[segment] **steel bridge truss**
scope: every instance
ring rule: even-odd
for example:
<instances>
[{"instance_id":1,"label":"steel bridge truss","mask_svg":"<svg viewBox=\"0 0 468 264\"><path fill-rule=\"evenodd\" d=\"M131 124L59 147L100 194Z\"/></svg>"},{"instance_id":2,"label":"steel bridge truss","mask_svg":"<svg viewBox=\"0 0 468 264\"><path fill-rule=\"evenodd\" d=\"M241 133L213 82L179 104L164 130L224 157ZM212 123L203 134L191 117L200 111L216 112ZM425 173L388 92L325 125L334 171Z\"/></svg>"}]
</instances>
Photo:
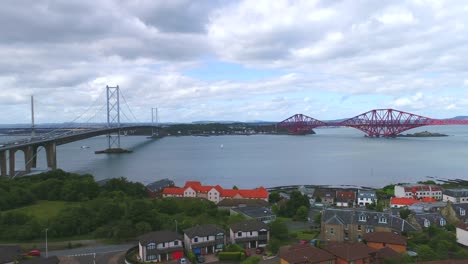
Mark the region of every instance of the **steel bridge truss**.
<instances>
[{"instance_id":1,"label":"steel bridge truss","mask_svg":"<svg viewBox=\"0 0 468 264\"><path fill-rule=\"evenodd\" d=\"M433 125L468 125L468 120L440 119L434 119L406 112L392 109L375 109L345 120L340 122L324 122L301 114L297 114L290 117L277 124L280 127L285 128L292 134L307 134L311 129L322 126L339 126L352 127L360 130L370 137L394 137L406 130L412 129L417 127Z\"/></svg>"}]
</instances>

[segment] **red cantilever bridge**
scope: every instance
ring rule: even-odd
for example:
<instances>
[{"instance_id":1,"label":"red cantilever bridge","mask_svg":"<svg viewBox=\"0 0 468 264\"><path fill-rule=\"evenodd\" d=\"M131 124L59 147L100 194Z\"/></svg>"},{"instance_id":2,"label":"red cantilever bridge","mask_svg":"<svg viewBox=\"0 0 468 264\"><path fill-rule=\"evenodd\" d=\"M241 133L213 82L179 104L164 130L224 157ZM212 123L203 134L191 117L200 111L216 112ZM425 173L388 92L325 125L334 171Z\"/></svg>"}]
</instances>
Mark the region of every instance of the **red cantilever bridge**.
<instances>
[{"instance_id":1,"label":"red cantilever bridge","mask_svg":"<svg viewBox=\"0 0 468 264\"><path fill-rule=\"evenodd\" d=\"M309 133L312 129L323 126L339 126L352 127L363 131L367 136L374 137L395 137L400 133L407 130L423 126L446 125L468 125L468 120L444 119L434 119L410 113L392 109L375 109L345 120L338 122L324 122L302 114L296 114L278 123L278 127L286 128L289 132L289 133L298 135Z\"/></svg>"}]
</instances>

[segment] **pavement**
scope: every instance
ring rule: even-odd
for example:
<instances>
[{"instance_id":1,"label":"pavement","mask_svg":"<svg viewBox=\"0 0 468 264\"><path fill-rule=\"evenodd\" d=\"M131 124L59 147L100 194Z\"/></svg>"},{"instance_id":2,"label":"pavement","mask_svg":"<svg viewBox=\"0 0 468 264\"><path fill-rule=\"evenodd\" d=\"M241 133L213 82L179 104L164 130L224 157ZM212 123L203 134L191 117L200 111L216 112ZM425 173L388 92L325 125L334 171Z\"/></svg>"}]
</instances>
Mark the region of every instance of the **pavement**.
<instances>
[{"instance_id":1,"label":"pavement","mask_svg":"<svg viewBox=\"0 0 468 264\"><path fill-rule=\"evenodd\" d=\"M61 264L122 264L126 263L124 261L125 251L121 251L123 252L105 253L100 253L95 255L97 256L92 255L76 256L63 256L59 257L60 263Z\"/></svg>"}]
</instances>

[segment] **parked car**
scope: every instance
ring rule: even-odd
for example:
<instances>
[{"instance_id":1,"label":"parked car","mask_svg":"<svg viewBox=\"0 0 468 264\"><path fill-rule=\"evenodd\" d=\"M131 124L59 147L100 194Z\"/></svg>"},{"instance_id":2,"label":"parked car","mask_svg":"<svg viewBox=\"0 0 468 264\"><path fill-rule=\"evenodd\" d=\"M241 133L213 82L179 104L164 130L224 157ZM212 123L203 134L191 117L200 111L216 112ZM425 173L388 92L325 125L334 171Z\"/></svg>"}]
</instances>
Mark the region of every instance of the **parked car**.
<instances>
[{"instance_id":1,"label":"parked car","mask_svg":"<svg viewBox=\"0 0 468 264\"><path fill-rule=\"evenodd\" d=\"M205 261L204 256L202 255L197 255L196 257L197 263L204 263Z\"/></svg>"},{"instance_id":2,"label":"parked car","mask_svg":"<svg viewBox=\"0 0 468 264\"><path fill-rule=\"evenodd\" d=\"M257 247L255 253L258 254L262 254L264 252L264 248L260 247Z\"/></svg>"},{"instance_id":3,"label":"parked car","mask_svg":"<svg viewBox=\"0 0 468 264\"><path fill-rule=\"evenodd\" d=\"M39 257L40 255L40 251L38 250L32 250L30 251L25 255L30 256L35 256Z\"/></svg>"},{"instance_id":4,"label":"parked car","mask_svg":"<svg viewBox=\"0 0 468 264\"><path fill-rule=\"evenodd\" d=\"M252 256L251 255L251 253L249 249L248 248L244 248L244 252L246 257Z\"/></svg>"}]
</instances>

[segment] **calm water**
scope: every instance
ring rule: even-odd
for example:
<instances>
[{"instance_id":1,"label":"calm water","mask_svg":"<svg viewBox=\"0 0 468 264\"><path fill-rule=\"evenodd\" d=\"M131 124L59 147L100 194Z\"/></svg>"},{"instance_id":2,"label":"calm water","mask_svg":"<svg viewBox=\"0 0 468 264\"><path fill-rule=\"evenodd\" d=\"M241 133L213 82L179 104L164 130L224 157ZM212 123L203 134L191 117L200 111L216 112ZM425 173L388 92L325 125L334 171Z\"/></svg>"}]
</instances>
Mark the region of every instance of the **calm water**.
<instances>
[{"instance_id":1,"label":"calm water","mask_svg":"<svg viewBox=\"0 0 468 264\"><path fill-rule=\"evenodd\" d=\"M168 137L158 140L151 140L144 137L122 137L122 147L132 149L134 153L119 155L95 155L93 151L104 149L106 145L106 137L98 137L63 145L58 147L58 163L60 168L69 171L94 174L97 180L122 176L134 181L139 181L146 184L161 178L171 178L178 184L182 184L187 180L199 180L206 184L219 184L225 187L236 185L240 187L271 186L298 184L342 184L376 186L397 182L410 182L424 179L428 176L442 178L455 178L468 179L468 126L445 126L443 127L428 127L411 130L411 133L424 130L449 134L449 137L387 139L383 138L367 138L358 130L347 128L316 129L317 135L299 136L277 136L271 135L200 137ZM39 155L38 165L41 169L46 167L44 150ZM17 153L18 167L23 168L22 155ZM81 149L84 144L89 149Z\"/></svg>"}]
</instances>

